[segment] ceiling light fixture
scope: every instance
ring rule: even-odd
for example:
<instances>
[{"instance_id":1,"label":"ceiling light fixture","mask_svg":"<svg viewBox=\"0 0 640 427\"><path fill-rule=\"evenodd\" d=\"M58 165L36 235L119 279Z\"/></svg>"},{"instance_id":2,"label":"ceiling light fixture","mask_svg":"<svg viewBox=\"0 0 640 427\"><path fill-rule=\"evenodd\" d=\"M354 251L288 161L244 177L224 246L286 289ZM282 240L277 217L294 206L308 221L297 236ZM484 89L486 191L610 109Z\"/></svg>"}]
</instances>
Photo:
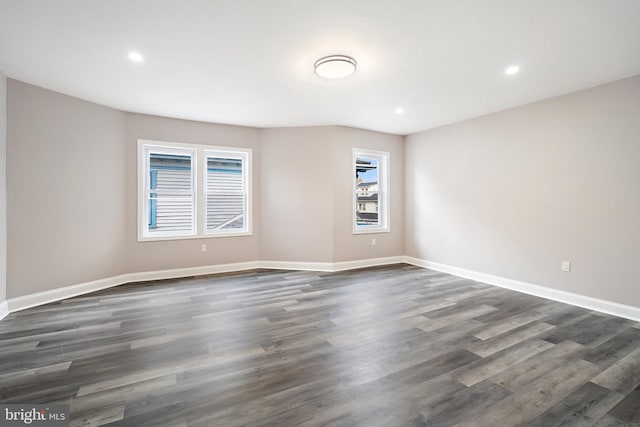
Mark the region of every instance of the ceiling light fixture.
<instances>
[{"instance_id":1,"label":"ceiling light fixture","mask_svg":"<svg viewBox=\"0 0 640 427\"><path fill-rule=\"evenodd\" d=\"M134 62L143 62L144 58L143 57L140 53L133 51L129 53L129 59Z\"/></svg>"},{"instance_id":2,"label":"ceiling light fixture","mask_svg":"<svg viewBox=\"0 0 640 427\"><path fill-rule=\"evenodd\" d=\"M324 78L333 79L337 79L347 77L355 72L357 64L353 58L343 55L331 55L319 59L315 62L314 67L316 74Z\"/></svg>"},{"instance_id":3,"label":"ceiling light fixture","mask_svg":"<svg viewBox=\"0 0 640 427\"><path fill-rule=\"evenodd\" d=\"M399 107L395 109L395 113L399 115L403 114L404 113L404 109L400 107Z\"/></svg>"},{"instance_id":4,"label":"ceiling light fixture","mask_svg":"<svg viewBox=\"0 0 640 427\"><path fill-rule=\"evenodd\" d=\"M509 67L505 69L505 74L510 75L514 75L518 73L519 71L519 66L515 65Z\"/></svg>"}]
</instances>

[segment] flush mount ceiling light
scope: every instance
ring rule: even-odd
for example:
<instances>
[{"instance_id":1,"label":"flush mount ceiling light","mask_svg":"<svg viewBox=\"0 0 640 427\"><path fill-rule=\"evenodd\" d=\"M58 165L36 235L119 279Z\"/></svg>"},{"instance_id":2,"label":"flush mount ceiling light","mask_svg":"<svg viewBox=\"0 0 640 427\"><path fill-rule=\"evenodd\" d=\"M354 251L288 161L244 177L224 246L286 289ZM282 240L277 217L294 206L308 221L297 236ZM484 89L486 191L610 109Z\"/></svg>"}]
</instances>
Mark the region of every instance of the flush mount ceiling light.
<instances>
[{"instance_id":1,"label":"flush mount ceiling light","mask_svg":"<svg viewBox=\"0 0 640 427\"><path fill-rule=\"evenodd\" d=\"M321 58L315 62L314 67L316 74L324 78L333 79L337 79L347 77L355 72L357 64L353 58L342 55L332 55Z\"/></svg>"}]
</instances>

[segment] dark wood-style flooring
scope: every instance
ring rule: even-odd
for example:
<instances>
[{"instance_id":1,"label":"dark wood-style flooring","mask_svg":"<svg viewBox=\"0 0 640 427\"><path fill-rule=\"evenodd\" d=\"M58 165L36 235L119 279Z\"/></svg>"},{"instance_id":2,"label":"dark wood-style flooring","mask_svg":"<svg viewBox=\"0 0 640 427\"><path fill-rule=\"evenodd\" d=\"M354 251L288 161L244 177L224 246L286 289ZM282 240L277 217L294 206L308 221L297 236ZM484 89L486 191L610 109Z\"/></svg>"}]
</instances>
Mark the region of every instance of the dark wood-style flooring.
<instances>
[{"instance_id":1,"label":"dark wood-style flooring","mask_svg":"<svg viewBox=\"0 0 640 427\"><path fill-rule=\"evenodd\" d=\"M560 426L623 426L640 424L640 327L639 323L412 266L398 265L334 273L264 270L178 280L131 284L15 313L0 321L0 400L5 403L68 403L71 409L72 425L187 426L337 425L342 426Z\"/></svg>"}]
</instances>

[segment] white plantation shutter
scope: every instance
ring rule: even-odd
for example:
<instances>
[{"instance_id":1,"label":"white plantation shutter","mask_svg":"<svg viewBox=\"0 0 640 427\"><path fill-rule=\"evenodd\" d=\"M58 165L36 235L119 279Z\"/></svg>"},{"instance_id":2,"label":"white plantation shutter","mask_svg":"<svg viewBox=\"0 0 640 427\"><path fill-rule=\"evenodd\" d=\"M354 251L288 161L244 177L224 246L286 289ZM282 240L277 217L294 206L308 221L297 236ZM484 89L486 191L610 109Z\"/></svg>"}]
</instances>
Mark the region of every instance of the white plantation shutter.
<instances>
[{"instance_id":1,"label":"white plantation shutter","mask_svg":"<svg viewBox=\"0 0 640 427\"><path fill-rule=\"evenodd\" d=\"M206 233L221 233L229 231L241 231L247 228L246 214L247 206L246 157L241 153L233 153L238 155L229 155L229 153L221 153L207 152L206 165L206 184L205 188L206 210Z\"/></svg>"}]
</instances>

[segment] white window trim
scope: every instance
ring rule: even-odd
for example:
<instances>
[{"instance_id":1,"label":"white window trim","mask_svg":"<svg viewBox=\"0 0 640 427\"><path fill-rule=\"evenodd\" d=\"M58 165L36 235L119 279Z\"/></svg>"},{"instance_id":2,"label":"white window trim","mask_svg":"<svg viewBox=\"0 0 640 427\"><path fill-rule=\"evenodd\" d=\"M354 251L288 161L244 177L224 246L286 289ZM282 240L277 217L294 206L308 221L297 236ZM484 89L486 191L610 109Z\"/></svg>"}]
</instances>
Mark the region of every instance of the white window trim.
<instances>
[{"instance_id":1,"label":"white window trim","mask_svg":"<svg viewBox=\"0 0 640 427\"><path fill-rule=\"evenodd\" d=\"M195 171L196 155L196 150L190 147L149 144L144 144L141 148L142 181L139 181L139 208L142 208L141 215L139 218L139 226L143 228L140 231L144 239L167 239L196 236L197 226L197 192L198 188ZM191 224L191 230L187 231L170 231L152 236L145 233L147 229L143 224L149 217L149 189L148 174L144 173L148 170L148 158L147 151L152 151L159 154L168 154L187 155L191 156L192 161L191 170L192 204L194 212L194 218Z\"/></svg>"},{"instance_id":2,"label":"white window trim","mask_svg":"<svg viewBox=\"0 0 640 427\"><path fill-rule=\"evenodd\" d=\"M351 179L353 184L356 173L356 157L369 157L377 159L379 163L378 178L378 184L379 188L378 195L378 212L381 217L381 224L375 227L359 228L357 225L357 216L356 212L358 206L356 188L352 186L351 190L352 194L352 234L362 234L387 233L391 231L390 226L390 209L389 209L391 197L389 186L390 166L390 153L388 152L357 148L353 148L352 153L352 170Z\"/></svg>"},{"instance_id":3,"label":"white window trim","mask_svg":"<svg viewBox=\"0 0 640 427\"><path fill-rule=\"evenodd\" d=\"M250 149L242 149L222 147L212 147L206 146L203 150L203 161L202 172L203 176L202 195L202 216L204 220L202 227L204 237L214 237L237 236L252 235L251 206L251 161L252 153ZM246 217L244 219L245 225L245 229L240 231L230 230L224 230L208 231L206 225L206 200L205 193L207 174L207 163L206 159L209 157L218 157L220 156L239 159L243 159L243 190L246 195L245 206Z\"/></svg>"},{"instance_id":4,"label":"white window trim","mask_svg":"<svg viewBox=\"0 0 640 427\"><path fill-rule=\"evenodd\" d=\"M227 237L248 236L253 234L252 207L252 196L253 192L252 179L252 150L247 148L216 146L138 139L137 144L137 233L138 242L153 241L179 240ZM194 227L192 233L179 234L175 233L159 235L150 235L146 234L145 222L148 221L148 204L145 199L148 186L146 173L147 167L146 163L147 159L146 152L147 146L161 152L165 150L172 153L180 151L184 152L193 151L193 161L192 168L194 199ZM230 231L206 232L206 203L205 199L206 161L207 154L226 154L243 158L246 162L244 171L245 175L244 187L247 195L246 202L246 226L244 230L238 231Z\"/></svg>"}]
</instances>

